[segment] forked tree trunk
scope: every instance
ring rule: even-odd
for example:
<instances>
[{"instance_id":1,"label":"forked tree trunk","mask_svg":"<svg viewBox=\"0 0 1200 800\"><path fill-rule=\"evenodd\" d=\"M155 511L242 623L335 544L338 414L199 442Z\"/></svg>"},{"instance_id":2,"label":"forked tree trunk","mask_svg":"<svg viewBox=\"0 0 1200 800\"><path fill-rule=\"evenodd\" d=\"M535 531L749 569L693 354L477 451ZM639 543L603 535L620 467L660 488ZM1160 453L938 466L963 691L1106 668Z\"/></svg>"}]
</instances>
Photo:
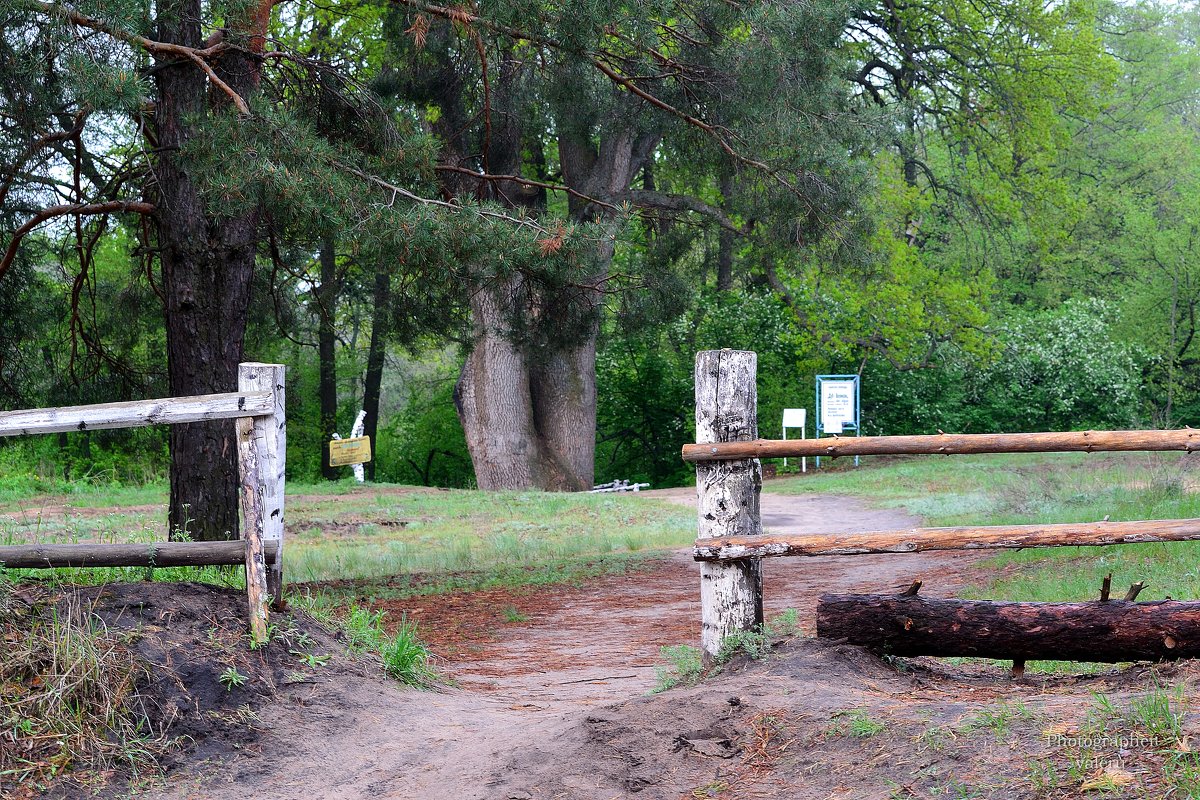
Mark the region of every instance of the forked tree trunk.
<instances>
[{"instance_id":1,"label":"forked tree trunk","mask_svg":"<svg viewBox=\"0 0 1200 800\"><path fill-rule=\"evenodd\" d=\"M518 292L518 278L499 288L482 288L472 296L473 345L455 388L455 402L474 465L478 487L487 490L537 488L555 491L582 491L593 486L595 405L595 335L576 346L559 348L549 353L532 353L510 335L506 317Z\"/></svg>"},{"instance_id":2,"label":"forked tree trunk","mask_svg":"<svg viewBox=\"0 0 1200 800\"><path fill-rule=\"evenodd\" d=\"M153 73L157 86L154 151L158 154L149 191L156 199L158 243L160 247L170 394L177 397L237 390L237 366L242 359L259 221L258 209L223 217L207 214L200 194L178 152L190 137L193 121L210 113L210 103L219 106L219 113L232 113L225 99L209 93L205 74L191 62L172 57L157 65ZM172 425L169 437L171 459L169 523L172 538L184 535L197 540L236 538L238 530L237 448L233 421ZM199 0L164 0L157 7L158 40L193 47L202 47L201 21L204 17ZM249 95L258 83L259 60L247 52L232 52L224 56L217 67L224 81L243 96Z\"/></svg>"}]
</instances>

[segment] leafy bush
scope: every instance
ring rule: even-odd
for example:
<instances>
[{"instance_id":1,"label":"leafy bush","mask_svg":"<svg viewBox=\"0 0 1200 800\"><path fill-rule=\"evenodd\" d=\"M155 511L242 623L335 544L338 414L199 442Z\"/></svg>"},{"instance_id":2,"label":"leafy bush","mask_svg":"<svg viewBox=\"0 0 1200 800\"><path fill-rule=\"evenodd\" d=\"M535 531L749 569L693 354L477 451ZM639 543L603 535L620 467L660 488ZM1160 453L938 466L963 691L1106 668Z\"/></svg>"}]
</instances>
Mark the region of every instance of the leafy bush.
<instances>
[{"instance_id":1,"label":"leafy bush","mask_svg":"<svg viewBox=\"0 0 1200 800\"><path fill-rule=\"evenodd\" d=\"M904 372L876 359L870 362L863 376L864 434L932 433L941 430L963 432L1066 430L1089 428L1129 427L1142 415L1144 396L1142 376L1150 357L1138 347L1114 336L1115 310L1110 304L1094 299L1068 301L1058 308L1037 312L1013 311L995 331L996 352L990 357L970 356L950 346L937 349L931 368Z\"/></svg>"}]
</instances>

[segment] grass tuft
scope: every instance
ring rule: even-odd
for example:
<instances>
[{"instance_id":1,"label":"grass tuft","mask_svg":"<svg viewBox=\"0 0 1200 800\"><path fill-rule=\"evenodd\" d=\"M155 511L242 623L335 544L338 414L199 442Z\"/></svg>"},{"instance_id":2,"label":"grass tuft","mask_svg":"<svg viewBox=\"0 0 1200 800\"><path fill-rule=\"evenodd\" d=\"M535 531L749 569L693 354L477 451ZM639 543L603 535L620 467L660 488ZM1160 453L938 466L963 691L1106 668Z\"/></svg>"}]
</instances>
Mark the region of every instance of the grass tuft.
<instances>
[{"instance_id":1,"label":"grass tuft","mask_svg":"<svg viewBox=\"0 0 1200 800\"><path fill-rule=\"evenodd\" d=\"M383 662L385 673L404 684L420 688L429 687L436 679L436 674L432 668L430 652L417 636L416 624L403 617L393 634L386 633L383 622L386 613L382 611L374 612L356 605L352 605L343 623L352 650L378 653Z\"/></svg>"},{"instance_id":2,"label":"grass tuft","mask_svg":"<svg viewBox=\"0 0 1200 800\"><path fill-rule=\"evenodd\" d=\"M0 795L7 784L35 784L73 768L94 771L122 770L137 774L155 769L156 759L170 748L171 743L151 726L145 700L138 690L148 679L147 667L130 650L124 637L107 629L96 617L70 599L62 609L46 603L27 603L15 598L9 585L0 582L0 737Z\"/></svg>"}]
</instances>

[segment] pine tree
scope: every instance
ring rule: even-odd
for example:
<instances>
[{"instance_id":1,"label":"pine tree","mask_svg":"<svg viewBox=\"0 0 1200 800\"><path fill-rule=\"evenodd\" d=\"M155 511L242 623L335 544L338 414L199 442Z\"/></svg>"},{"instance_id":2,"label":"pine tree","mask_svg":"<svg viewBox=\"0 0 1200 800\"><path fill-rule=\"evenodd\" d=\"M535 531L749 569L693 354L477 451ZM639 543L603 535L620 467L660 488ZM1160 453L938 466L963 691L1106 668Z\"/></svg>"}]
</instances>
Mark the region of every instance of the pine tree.
<instances>
[{"instance_id":1,"label":"pine tree","mask_svg":"<svg viewBox=\"0 0 1200 800\"><path fill-rule=\"evenodd\" d=\"M169 0L153 4L90 0L70 5L32 0L0 0L0 151L6 156L0 200L11 241L0 261L0 281L15 263L26 235L49 222L66 219L79 243L81 277L91 269L85 245L110 215L142 215L142 250L156 256L166 332L168 389L174 397L235 390L255 276L259 262L275 261L284 245L315 253L324 237L337 234L361 262L386 271L388 281L420 286L395 313L393 332L402 337L456 323L451 297L459 298L456 266L463 249L504 248L511 260L530 272L574 253L571 232L556 233L553 259L541 243L549 234L537 224L492 209L451 204L431 197L429 139L408 116L384 107L351 73L270 38L274 0L212 2ZM201 540L237 535L236 451L230 422L172 427L170 529Z\"/></svg>"},{"instance_id":2,"label":"pine tree","mask_svg":"<svg viewBox=\"0 0 1200 800\"><path fill-rule=\"evenodd\" d=\"M537 281L506 266L502 250L465 262L471 326L456 398L480 488L586 489L592 485L596 407L595 354L605 300L625 281L666 299L681 292L665 265L693 253L694 225L719 227L733 235L776 235L793 244L812 243L828 235L846 240L857 221L855 197L863 183L858 156L874 119L851 111L840 37L849 15L849 3L657 2L631 5L484 3L472 11L401 0L388 26L393 49L392 91L423 110L440 143L437 170L444 193L462 199L484 199L533 215L549 228L553 221L596 224L609 233L592 247L582 279L541 275ZM624 229L629 208L641 216L631 230L662 246L654 258L623 257L617 269L615 234Z\"/></svg>"}]
</instances>

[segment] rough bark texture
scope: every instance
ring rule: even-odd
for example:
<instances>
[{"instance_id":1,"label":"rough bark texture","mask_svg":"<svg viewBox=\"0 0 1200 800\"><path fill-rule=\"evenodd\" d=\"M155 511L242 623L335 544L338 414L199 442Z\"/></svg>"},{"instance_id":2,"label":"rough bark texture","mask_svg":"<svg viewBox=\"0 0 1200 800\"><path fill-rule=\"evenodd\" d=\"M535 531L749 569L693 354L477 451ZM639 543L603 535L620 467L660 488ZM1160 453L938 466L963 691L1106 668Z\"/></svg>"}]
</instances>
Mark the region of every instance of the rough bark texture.
<instances>
[{"instance_id":1,"label":"rough bark texture","mask_svg":"<svg viewBox=\"0 0 1200 800\"><path fill-rule=\"evenodd\" d=\"M315 289L316 311L318 316L319 398L322 441L322 476L328 480L336 480L340 475L340 470L329 465L328 444L336 431L337 417L336 336L335 322L336 304L339 291L336 268L336 255L332 238L326 238L322 243L319 257L320 267L320 283Z\"/></svg>"},{"instance_id":2,"label":"rough bark texture","mask_svg":"<svg viewBox=\"0 0 1200 800\"><path fill-rule=\"evenodd\" d=\"M699 442L750 440L757 437L756 353L722 350L697 352L695 368L696 435ZM702 538L718 538L728 535L752 537L762 532L760 511L761 467L756 459L703 463L697 464L698 535ZM761 569L758 560L749 559L733 562L701 564L702 648L707 657L717 656L725 638L734 633L751 629L763 623L763 593Z\"/></svg>"},{"instance_id":3,"label":"rough bark texture","mask_svg":"<svg viewBox=\"0 0 1200 800\"><path fill-rule=\"evenodd\" d=\"M1173 430L1093 431L995 434L956 434L831 438L800 440L763 440L722 444L699 443L683 445L682 458L686 461L782 457L920 454L941 455L1034 452L1176 451L1191 452L1200 449L1200 430L1188 428Z\"/></svg>"},{"instance_id":4,"label":"rough bark texture","mask_svg":"<svg viewBox=\"0 0 1200 800\"><path fill-rule=\"evenodd\" d=\"M978 657L1016 660L1063 660L1113 663L1144 660L1169 660L1200 657L1200 603L1171 601L1146 602L1102 601L1082 603L1023 603L951 600L925 600L919 597L869 595L824 595L817 607L817 634L824 639L841 639L885 653L903 656Z\"/></svg>"},{"instance_id":5,"label":"rough bark texture","mask_svg":"<svg viewBox=\"0 0 1200 800\"><path fill-rule=\"evenodd\" d=\"M807 534L784 536L756 536L698 540L694 547L694 558L699 561L711 561L778 556L820 556L874 553L909 553L934 550L1013 549L1055 546L1096 546L1200 539L1200 519L1138 521L968 527L922 528L840 534Z\"/></svg>"},{"instance_id":6,"label":"rough bark texture","mask_svg":"<svg viewBox=\"0 0 1200 800\"><path fill-rule=\"evenodd\" d=\"M390 337L391 303L391 277L386 267L378 266L374 280L371 340L369 347L364 389L363 409L365 413L364 424L364 433L370 440L373 455L377 446L377 438L382 381L386 357L386 346ZM375 457L363 465L365 477L369 480L375 479Z\"/></svg>"},{"instance_id":7,"label":"rough bark texture","mask_svg":"<svg viewBox=\"0 0 1200 800\"><path fill-rule=\"evenodd\" d=\"M169 390L172 397L234 391L237 384L237 366L242 358L259 219L258 209L221 219L206 214L201 196L177 154L190 136L189 126L210 111L210 104L231 114L227 99L217 93L210 95L204 73L191 62L170 57L158 64L153 72L159 95L155 106L156 159L150 191L156 201L168 359ZM198 540L236 538L238 529L235 424L224 421L173 426L169 439L171 455L169 525L172 537L183 534ZM199 0L168 0L158 5L158 40L193 47L202 46L201 21L204 17ZM215 67L223 80L244 97L258 84L259 63L250 52L231 51Z\"/></svg>"}]
</instances>

